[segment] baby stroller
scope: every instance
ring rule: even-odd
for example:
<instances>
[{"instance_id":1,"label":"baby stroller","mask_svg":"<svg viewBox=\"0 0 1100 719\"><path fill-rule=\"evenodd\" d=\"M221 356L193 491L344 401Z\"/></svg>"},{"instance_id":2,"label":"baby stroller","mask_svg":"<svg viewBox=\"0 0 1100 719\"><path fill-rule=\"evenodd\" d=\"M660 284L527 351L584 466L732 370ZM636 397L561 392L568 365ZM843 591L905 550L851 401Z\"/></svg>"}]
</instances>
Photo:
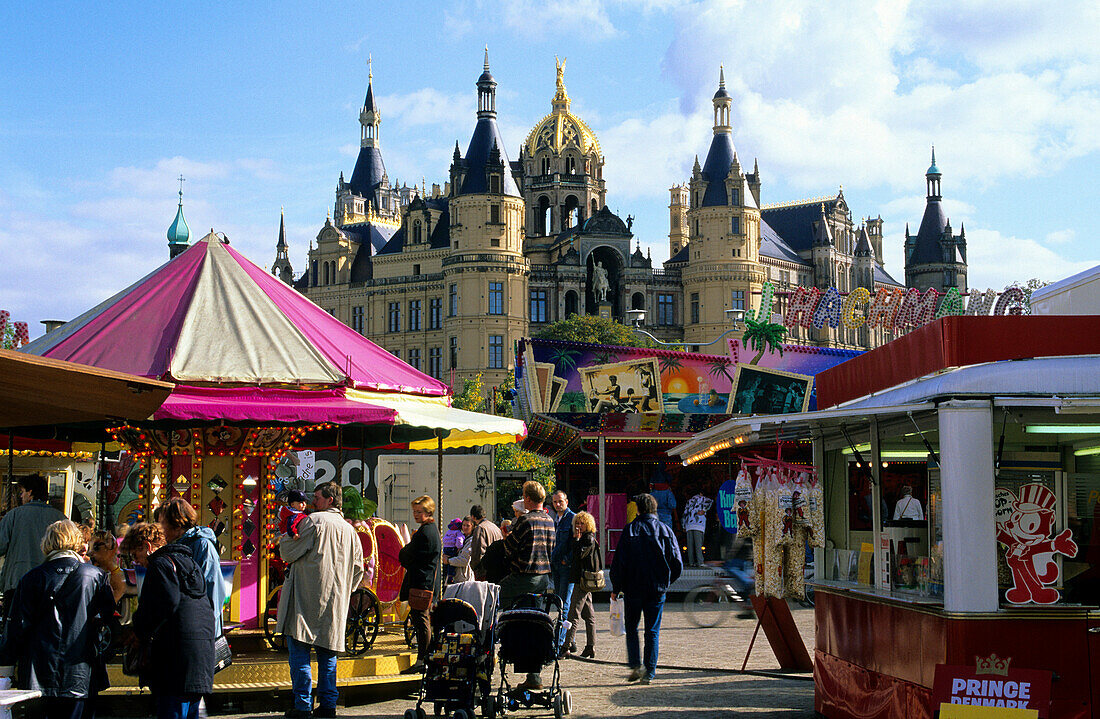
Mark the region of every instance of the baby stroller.
<instances>
[{"instance_id":1,"label":"baby stroller","mask_svg":"<svg viewBox=\"0 0 1100 719\"><path fill-rule=\"evenodd\" d=\"M528 594L517 598L510 608L500 614L497 630L500 643L499 655L501 674L497 707L501 712L536 706L552 708L557 719L571 712L571 692L561 690L558 658L562 634L563 608L560 597L553 594ZM513 688L509 682L507 668L510 663L518 674L538 672L544 667L553 664L552 680L547 688L535 690L518 687ZM556 616L551 617L551 609L555 610Z\"/></svg>"},{"instance_id":2,"label":"baby stroller","mask_svg":"<svg viewBox=\"0 0 1100 719\"><path fill-rule=\"evenodd\" d=\"M432 633L416 707L405 711L405 719L422 719L427 716L422 704L432 702L435 715L452 715L456 719L473 719L476 707L481 706L483 717L496 717L496 706L492 688L492 677L494 666L494 620L500 587L482 582L465 582L448 586L442 599L433 609L431 615Z\"/></svg>"}]
</instances>

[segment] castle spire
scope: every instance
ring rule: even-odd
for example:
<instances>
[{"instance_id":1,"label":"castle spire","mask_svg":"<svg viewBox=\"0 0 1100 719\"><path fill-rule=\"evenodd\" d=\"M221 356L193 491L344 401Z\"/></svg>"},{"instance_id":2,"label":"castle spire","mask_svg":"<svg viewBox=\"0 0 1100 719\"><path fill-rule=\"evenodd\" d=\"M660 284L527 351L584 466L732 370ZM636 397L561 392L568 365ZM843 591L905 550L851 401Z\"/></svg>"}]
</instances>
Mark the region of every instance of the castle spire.
<instances>
[{"instance_id":1,"label":"castle spire","mask_svg":"<svg viewBox=\"0 0 1100 719\"><path fill-rule=\"evenodd\" d=\"M555 111L568 111L570 106L571 101L567 93L564 83L564 72L567 58L558 59L556 56L556 92L552 101L552 106Z\"/></svg>"},{"instance_id":2,"label":"castle spire","mask_svg":"<svg viewBox=\"0 0 1100 719\"><path fill-rule=\"evenodd\" d=\"M936 164L934 144L931 151L931 163L926 173L927 198L928 202L941 200L941 192L940 183L942 175Z\"/></svg>"},{"instance_id":3,"label":"castle spire","mask_svg":"<svg viewBox=\"0 0 1100 719\"><path fill-rule=\"evenodd\" d=\"M180 184L178 209L175 217L167 232L167 236L170 253L170 258L174 258L188 248L190 240L190 231L185 219L182 206L182 198L183 194L182 189L185 179L181 174L178 179Z\"/></svg>"},{"instance_id":4,"label":"castle spire","mask_svg":"<svg viewBox=\"0 0 1100 719\"><path fill-rule=\"evenodd\" d=\"M714 134L730 134L732 130L730 123L730 112L732 103L732 99L726 89L724 75L724 66L720 66L720 83L718 89L713 97L714 117Z\"/></svg>"},{"instance_id":5,"label":"castle spire","mask_svg":"<svg viewBox=\"0 0 1100 719\"><path fill-rule=\"evenodd\" d=\"M378 147L381 116L373 94L373 81L372 58L368 57L368 88L363 107L360 113L360 122L362 126L361 137L361 147Z\"/></svg>"},{"instance_id":6,"label":"castle spire","mask_svg":"<svg viewBox=\"0 0 1100 719\"><path fill-rule=\"evenodd\" d=\"M484 52L484 66L482 74L477 81L478 95L478 118L489 117L496 118L495 95L495 89L497 84L490 71L488 49L486 44Z\"/></svg>"}]
</instances>

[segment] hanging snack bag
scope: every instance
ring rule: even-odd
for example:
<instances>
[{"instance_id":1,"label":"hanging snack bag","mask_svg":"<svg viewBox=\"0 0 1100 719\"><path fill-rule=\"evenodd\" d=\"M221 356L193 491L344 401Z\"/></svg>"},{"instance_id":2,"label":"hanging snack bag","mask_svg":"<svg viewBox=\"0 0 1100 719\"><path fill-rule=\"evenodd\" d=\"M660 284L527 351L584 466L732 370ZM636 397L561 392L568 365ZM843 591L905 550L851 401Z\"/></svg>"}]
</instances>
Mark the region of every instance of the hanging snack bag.
<instances>
[{"instance_id":1,"label":"hanging snack bag","mask_svg":"<svg viewBox=\"0 0 1100 719\"><path fill-rule=\"evenodd\" d=\"M809 525L810 521L807 503L807 479L808 475L804 472L800 472L795 478L791 489L794 524L795 527L804 527Z\"/></svg>"},{"instance_id":2,"label":"hanging snack bag","mask_svg":"<svg viewBox=\"0 0 1100 719\"><path fill-rule=\"evenodd\" d=\"M815 475L810 475L807 487L807 508L810 521L809 528L811 533L809 539L811 546L820 547L825 547L825 529L824 506L822 485Z\"/></svg>"},{"instance_id":3,"label":"hanging snack bag","mask_svg":"<svg viewBox=\"0 0 1100 719\"><path fill-rule=\"evenodd\" d=\"M768 470L763 481L764 489L762 493L764 514L761 538L763 542L763 595L770 597L782 598L784 591L784 562L782 542L783 523L780 505L780 487L776 471L773 467ZM758 484L758 497L760 493L760 485Z\"/></svg>"},{"instance_id":4,"label":"hanging snack bag","mask_svg":"<svg viewBox=\"0 0 1100 719\"><path fill-rule=\"evenodd\" d=\"M795 535L794 502L792 487L783 470L775 470L777 475L777 495L779 531L777 543L785 546L794 544L797 540Z\"/></svg>"},{"instance_id":5,"label":"hanging snack bag","mask_svg":"<svg viewBox=\"0 0 1100 719\"><path fill-rule=\"evenodd\" d=\"M750 472L743 463L735 481L734 498L734 506L737 518L737 536L743 538L753 537L756 533L756 518L752 516L753 504L753 490Z\"/></svg>"}]
</instances>

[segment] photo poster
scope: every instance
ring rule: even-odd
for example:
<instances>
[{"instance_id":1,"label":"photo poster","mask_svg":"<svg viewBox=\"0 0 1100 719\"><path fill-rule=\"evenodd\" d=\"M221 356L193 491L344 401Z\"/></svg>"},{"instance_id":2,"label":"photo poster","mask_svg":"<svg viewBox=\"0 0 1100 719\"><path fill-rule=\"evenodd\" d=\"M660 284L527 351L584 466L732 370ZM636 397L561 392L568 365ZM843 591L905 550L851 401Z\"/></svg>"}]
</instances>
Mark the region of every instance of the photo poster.
<instances>
[{"instance_id":1,"label":"photo poster","mask_svg":"<svg viewBox=\"0 0 1100 719\"><path fill-rule=\"evenodd\" d=\"M814 376L772 369L746 364L738 364L728 405L726 410L728 414L746 415L751 414L762 415L796 413L808 411Z\"/></svg>"},{"instance_id":2,"label":"photo poster","mask_svg":"<svg viewBox=\"0 0 1100 719\"><path fill-rule=\"evenodd\" d=\"M784 344L782 356L777 352L765 352L757 358L758 352L744 346L740 337L728 340L729 357L733 364L749 363L757 367L814 376L828 369L863 353L863 351L792 344ZM816 409L816 396L811 386L809 410Z\"/></svg>"},{"instance_id":3,"label":"photo poster","mask_svg":"<svg viewBox=\"0 0 1100 719\"><path fill-rule=\"evenodd\" d=\"M551 403L552 382L555 368L552 363L536 362L535 367L535 372L536 382L539 389L541 403L539 407L539 412L549 412Z\"/></svg>"},{"instance_id":4,"label":"photo poster","mask_svg":"<svg viewBox=\"0 0 1100 719\"><path fill-rule=\"evenodd\" d=\"M631 413L660 413L664 411L660 388L660 368L656 357L643 357L618 362L581 368L582 384L588 412L601 413L608 412Z\"/></svg>"},{"instance_id":5,"label":"photo poster","mask_svg":"<svg viewBox=\"0 0 1100 719\"><path fill-rule=\"evenodd\" d=\"M544 363L554 366L548 411L555 413L592 413L591 404L588 400L584 374L587 370L639 360L656 363L659 384L658 397L661 407L650 412L666 418L670 415L725 414L735 366L728 356L564 341L534 339L526 341L526 348L534 355L529 365L525 351L524 368ZM601 412L608 413L634 411L625 409L609 409L610 403L605 403ZM534 397L528 388L526 397Z\"/></svg>"},{"instance_id":6,"label":"photo poster","mask_svg":"<svg viewBox=\"0 0 1100 719\"><path fill-rule=\"evenodd\" d=\"M567 385L567 380L554 376L550 378L553 382L550 394L550 403L548 411L552 413L558 411L560 406L565 389Z\"/></svg>"}]
</instances>

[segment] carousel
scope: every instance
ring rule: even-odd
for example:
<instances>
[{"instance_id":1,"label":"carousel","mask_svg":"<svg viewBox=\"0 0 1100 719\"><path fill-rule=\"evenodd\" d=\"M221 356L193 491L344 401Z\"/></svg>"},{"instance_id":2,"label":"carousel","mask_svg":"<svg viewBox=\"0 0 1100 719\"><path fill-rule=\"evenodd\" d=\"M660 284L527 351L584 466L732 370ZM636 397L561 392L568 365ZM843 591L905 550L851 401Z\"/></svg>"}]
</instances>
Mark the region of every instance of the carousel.
<instances>
[{"instance_id":1,"label":"carousel","mask_svg":"<svg viewBox=\"0 0 1100 719\"><path fill-rule=\"evenodd\" d=\"M232 249L225 239L211 233L152 273L89 311L23 348L27 353L172 383L171 393L147 420L113 423L107 434L123 451L117 462L101 462L97 525L109 529L147 519L158 505L176 495L189 501L216 536L227 582L233 582L225 610L230 642L248 650L263 644L282 646L271 630L284 568L278 558L278 515L282 496L296 479L285 472L287 453L304 446L337 446L349 452L378 447L437 451L442 465L443 449L512 443L527 435L523 422L451 408L449 386L417 370L371 342ZM348 512L363 544L368 578L353 600L348 626L349 654L365 654L385 627L395 625L402 645L388 644L389 661L372 661L369 667L341 668L341 679L398 672L410 662L400 626L408 609L396 600L403 573L396 558L409 530L361 511ZM217 677L218 683L259 689L281 685L286 663L267 660L237 662ZM351 487L348 504L359 509L363 503Z\"/></svg>"}]
</instances>

